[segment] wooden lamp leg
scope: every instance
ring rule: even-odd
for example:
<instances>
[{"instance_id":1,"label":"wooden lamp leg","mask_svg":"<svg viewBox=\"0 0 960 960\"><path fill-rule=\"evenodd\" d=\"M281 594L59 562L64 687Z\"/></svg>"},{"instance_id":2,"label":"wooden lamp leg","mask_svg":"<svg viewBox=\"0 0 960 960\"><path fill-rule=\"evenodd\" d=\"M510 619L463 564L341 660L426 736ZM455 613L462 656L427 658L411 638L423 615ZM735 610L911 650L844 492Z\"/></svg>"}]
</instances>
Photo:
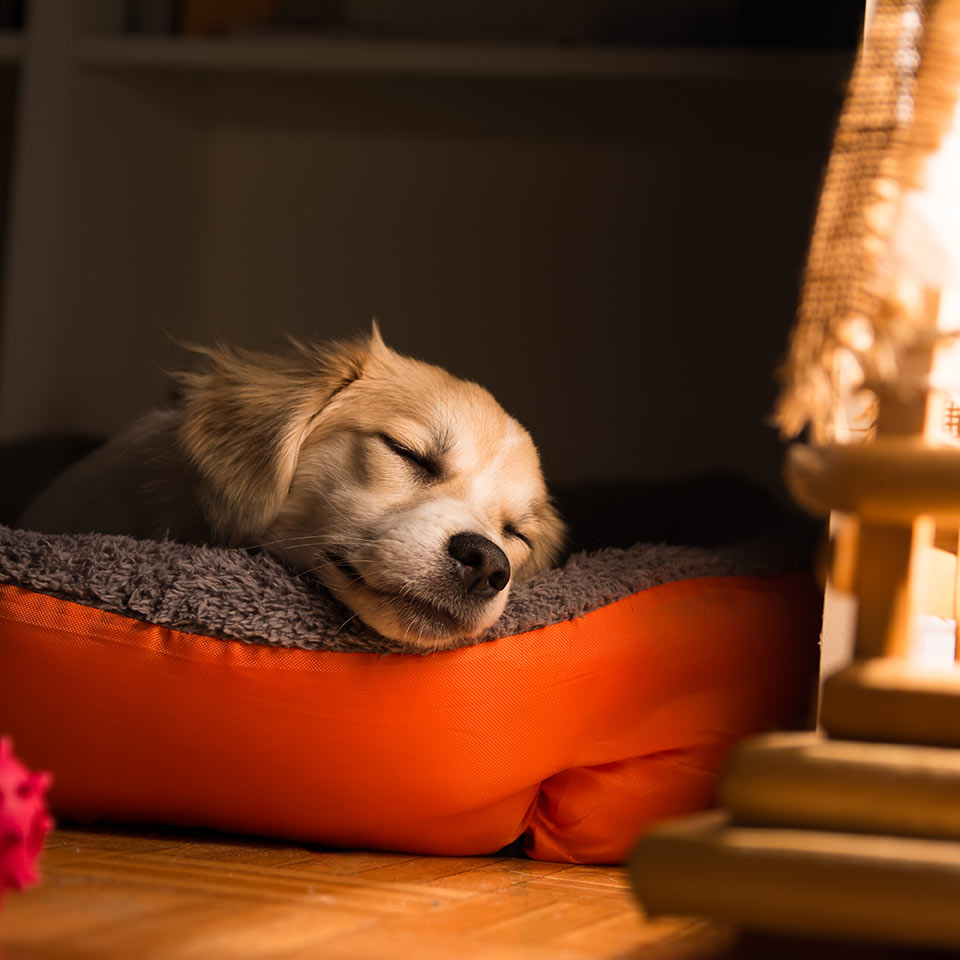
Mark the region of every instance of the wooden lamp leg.
<instances>
[{"instance_id":1,"label":"wooden lamp leg","mask_svg":"<svg viewBox=\"0 0 960 960\"><path fill-rule=\"evenodd\" d=\"M856 571L854 575L854 589L859 601L855 647L855 659L882 657L909 658L912 645L912 626L917 615L922 612L924 578L922 569L926 550L933 549L934 523L930 517L919 517L911 527L862 523L859 530Z\"/></svg>"}]
</instances>

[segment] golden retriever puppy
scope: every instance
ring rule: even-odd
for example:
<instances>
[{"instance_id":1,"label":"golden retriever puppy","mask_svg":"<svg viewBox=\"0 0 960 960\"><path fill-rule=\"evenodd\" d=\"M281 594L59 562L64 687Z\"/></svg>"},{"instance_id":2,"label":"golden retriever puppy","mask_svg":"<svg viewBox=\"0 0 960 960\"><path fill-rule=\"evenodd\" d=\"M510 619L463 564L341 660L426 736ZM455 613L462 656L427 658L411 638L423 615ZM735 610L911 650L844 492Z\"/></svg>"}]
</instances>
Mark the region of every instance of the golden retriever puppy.
<instances>
[{"instance_id":1,"label":"golden retriever puppy","mask_svg":"<svg viewBox=\"0 0 960 960\"><path fill-rule=\"evenodd\" d=\"M321 348L299 344L290 356L278 357L223 347L204 349L205 369L179 375L182 397L176 406L151 413L60 476L22 516L20 526L50 532L99 532L235 546L259 546L316 577L362 620L385 636L427 649L439 649L455 638L475 636L491 626L502 614L512 581L528 577L554 562L563 543L564 527L549 499L531 436L483 388L389 349L375 327L370 338Z\"/></svg>"}]
</instances>

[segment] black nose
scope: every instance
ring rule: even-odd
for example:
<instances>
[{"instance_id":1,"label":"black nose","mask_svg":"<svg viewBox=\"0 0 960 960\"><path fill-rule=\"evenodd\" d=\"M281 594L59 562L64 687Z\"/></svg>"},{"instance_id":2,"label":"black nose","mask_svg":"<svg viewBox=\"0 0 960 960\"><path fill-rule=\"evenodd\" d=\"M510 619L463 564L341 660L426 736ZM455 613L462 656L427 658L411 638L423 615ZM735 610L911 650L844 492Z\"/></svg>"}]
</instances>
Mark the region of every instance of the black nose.
<instances>
[{"instance_id":1,"label":"black nose","mask_svg":"<svg viewBox=\"0 0 960 960\"><path fill-rule=\"evenodd\" d=\"M478 597L490 598L505 588L509 581L511 573L509 560L502 550L492 541L481 535L473 533L457 533L448 540L448 551L457 563L457 571L466 592Z\"/></svg>"}]
</instances>

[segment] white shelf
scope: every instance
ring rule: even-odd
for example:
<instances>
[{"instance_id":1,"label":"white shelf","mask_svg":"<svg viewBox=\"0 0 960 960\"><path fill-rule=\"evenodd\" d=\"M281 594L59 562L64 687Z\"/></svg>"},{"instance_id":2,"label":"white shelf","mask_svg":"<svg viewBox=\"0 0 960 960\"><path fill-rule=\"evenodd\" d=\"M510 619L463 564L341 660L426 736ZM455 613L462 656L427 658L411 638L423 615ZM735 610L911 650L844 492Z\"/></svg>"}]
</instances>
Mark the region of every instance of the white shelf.
<instances>
[{"instance_id":1,"label":"white shelf","mask_svg":"<svg viewBox=\"0 0 960 960\"><path fill-rule=\"evenodd\" d=\"M651 78L809 80L840 77L852 61L849 52L795 50L570 46L534 44L423 42L286 36L218 39L170 37L139 37L109 35L85 37L78 54L83 66L114 70L156 70L190 72L254 72L283 74L312 73L555 78Z\"/></svg>"}]
</instances>

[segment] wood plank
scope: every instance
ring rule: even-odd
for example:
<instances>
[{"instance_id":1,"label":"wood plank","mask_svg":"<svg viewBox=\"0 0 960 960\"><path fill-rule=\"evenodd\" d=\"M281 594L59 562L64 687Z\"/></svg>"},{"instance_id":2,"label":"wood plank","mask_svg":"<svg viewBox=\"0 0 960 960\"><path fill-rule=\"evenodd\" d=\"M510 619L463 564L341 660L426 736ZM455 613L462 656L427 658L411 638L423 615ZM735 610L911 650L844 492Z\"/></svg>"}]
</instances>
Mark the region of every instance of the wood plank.
<instances>
[{"instance_id":1,"label":"wood plank","mask_svg":"<svg viewBox=\"0 0 960 960\"><path fill-rule=\"evenodd\" d=\"M682 960L710 955L724 937L724 928L682 919L646 919L637 907L622 869L537 862L520 857L447 858L358 851L334 851L199 831L65 828L54 831L43 859L44 883L22 895L8 897L0 918L0 956L5 960L219 960L378 960L406 956L422 960L588 960L613 957Z\"/></svg>"},{"instance_id":2,"label":"wood plank","mask_svg":"<svg viewBox=\"0 0 960 960\"><path fill-rule=\"evenodd\" d=\"M720 790L720 805L729 811L737 824L804 827L882 834L910 835L960 840L960 751L950 748L850 741L823 738L811 732L770 734L752 738L738 745L729 759Z\"/></svg>"},{"instance_id":3,"label":"wood plank","mask_svg":"<svg viewBox=\"0 0 960 960\"><path fill-rule=\"evenodd\" d=\"M754 931L957 949L960 945L960 846L959 842L771 827L731 826L726 813L710 812L656 825L641 839L632 861L633 882L644 907L652 913L708 915Z\"/></svg>"},{"instance_id":4,"label":"wood plank","mask_svg":"<svg viewBox=\"0 0 960 960\"><path fill-rule=\"evenodd\" d=\"M867 740L960 747L960 665L935 669L894 658L875 658L856 662L825 680L820 719L824 729L838 739Z\"/></svg>"},{"instance_id":5,"label":"wood plank","mask_svg":"<svg viewBox=\"0 0 960 960\"><path fill-rule=\"evenodd\" d=\"M389 912L401 912L423 904L429 904L448 894L440 888L419 884L408 884L371 881L357 877L314 874L294 868L271 868L238 862L206 861L171 856L161 852L149 854L124 853L59 865L60 876L84 876L94 873L104 880L136 886L148 886L154 889L209 893L242 900L325 901L348 902L360 908L374 908Z\"/></svg>"}]
</instances>

